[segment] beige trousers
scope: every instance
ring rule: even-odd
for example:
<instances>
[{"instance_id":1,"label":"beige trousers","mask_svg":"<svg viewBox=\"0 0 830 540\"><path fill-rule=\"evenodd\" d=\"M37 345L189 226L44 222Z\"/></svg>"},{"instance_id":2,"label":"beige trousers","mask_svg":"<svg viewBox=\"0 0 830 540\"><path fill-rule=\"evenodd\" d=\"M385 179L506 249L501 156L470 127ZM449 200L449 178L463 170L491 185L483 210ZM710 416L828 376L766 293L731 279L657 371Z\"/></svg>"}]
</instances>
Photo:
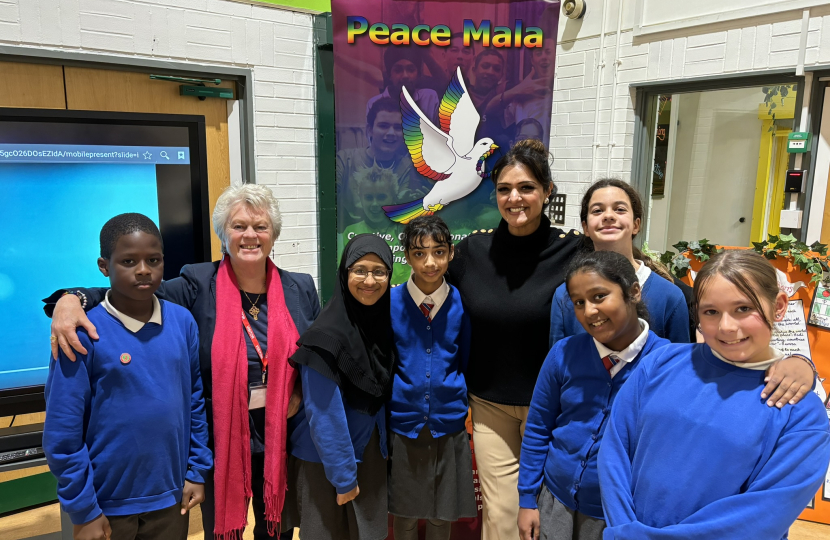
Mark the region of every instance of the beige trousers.
<instances>
[{"instance_id":1,"label":"beige trousers","mask_svg":"<svg viewBox=\"0 0 830 540\"><path fill-rule=\"evenodd\" d=\"M482 540L517 540L519 536L517 521L519 505L518 484L520 451L529 407L504 405L495 403L470 395L476 463L482 492L483 509Z\"/></svg>"}]
</instances>

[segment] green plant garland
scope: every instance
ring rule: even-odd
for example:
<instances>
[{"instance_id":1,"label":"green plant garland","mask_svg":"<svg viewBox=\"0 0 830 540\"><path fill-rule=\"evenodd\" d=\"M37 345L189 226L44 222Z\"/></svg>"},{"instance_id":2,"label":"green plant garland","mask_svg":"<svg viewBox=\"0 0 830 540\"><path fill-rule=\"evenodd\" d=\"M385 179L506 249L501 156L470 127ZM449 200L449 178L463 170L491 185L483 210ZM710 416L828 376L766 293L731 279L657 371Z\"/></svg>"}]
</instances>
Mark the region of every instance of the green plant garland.
<instances>
[{"instance_id":1,"label":"green plant garland","mask_svg":"<svg viewBox=\"0 0 830 540\"><path fill-rule=\"evenodd\" d=\"M789 259L793 265L808 274L812 275L811 283L820 281L823 273L830 271L827 255L828 246L817 241L810 245L806 244L789 235L769 235L769 240L762 242L752 242L754 250L770 260L781 258ZM666 265L673 274L679 278L685 277L691 267L687 254L699 261L704 262L724 249L710 243L707 238L697 241L682 241L672 246L679 252L667 251L658 257L661 262Z\"/></svg>"},{"instance_id":2,"label":"green plant garland","mask_svg":"<svg viewBox=\"0 0 830 540\"><path fill-rule=\"evenodd\" d=\"M707 260L712 256L722 251L724 248L718 248L716 245L709 243L708 239L703 239L698 241L681 241L672 246L679 252L667 251L661 255L659 260L668 267L673 274L679 278L685 277L690 269L690 259L685 256L688 253L697 260L703 262Z\"/></svg>"}]
</instances>

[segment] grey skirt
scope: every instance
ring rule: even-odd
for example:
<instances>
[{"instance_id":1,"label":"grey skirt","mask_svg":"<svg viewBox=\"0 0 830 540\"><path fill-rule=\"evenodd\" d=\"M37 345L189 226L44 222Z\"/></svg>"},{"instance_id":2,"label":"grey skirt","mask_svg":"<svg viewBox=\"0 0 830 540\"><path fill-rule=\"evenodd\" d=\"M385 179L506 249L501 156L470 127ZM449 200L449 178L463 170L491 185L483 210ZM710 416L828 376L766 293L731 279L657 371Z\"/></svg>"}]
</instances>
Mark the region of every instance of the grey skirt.
<instances>
[{"instance_id":1,"label":"grey skirt","mask_svg":"<svg viewBox=\"0 0 830 540\"><path fill-rule=\"evenodd\" d=\"M282 532L293 527L299 528L299 537L304 540L384 540L388 534L387 487L387 464L381 453L378 431L376 427L364 451L362 462L357 464L357 476L359 496L342 506L337 505L335 487L328 481L322 464L301 460L293 456L288 457L288 487L281 525Z\"/></svg>"},{"instance_id":2,"label":"grey skirt","mask_svg":"<svg viewBox=\"0 0 830 540\"><path fill-rule=\"evenodd\" d=\"M466 430L436 438L433 437L426 426L415 440L392 432L392 452L389 479L389 512L400 517L450 521L477 516L469 438Z\"/></svg>"},{"instance_id":3,"label":"grey skirt","mask_svg":"<svg viewBox=\"0 0 830 540\"><path fill-rule=\"evenodd\" d=\"M606 525L604 520L588 516L567 507L555 498L544 483L537 500L540 517L540 540L602 540Z\"/></svg>"}]
</instances>

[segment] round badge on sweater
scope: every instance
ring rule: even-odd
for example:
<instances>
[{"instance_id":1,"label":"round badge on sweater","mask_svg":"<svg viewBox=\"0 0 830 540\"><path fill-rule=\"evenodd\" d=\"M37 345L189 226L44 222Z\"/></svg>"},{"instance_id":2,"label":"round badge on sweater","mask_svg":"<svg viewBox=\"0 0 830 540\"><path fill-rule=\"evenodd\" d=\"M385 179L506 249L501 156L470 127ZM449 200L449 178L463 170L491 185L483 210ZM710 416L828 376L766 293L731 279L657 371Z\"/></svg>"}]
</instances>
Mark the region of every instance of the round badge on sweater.
<instances>
[{"instance_id":1,"label":"round badge on sweater","mask_svg":"<svg viewBox=\"0 0 830 540\"><path fill-rule=\"evenodd\" d=\"M128 353L124 353L120 355L120 360L122 364L129 364L131 361L131 355Z\"/></svg>"}]
</instances>

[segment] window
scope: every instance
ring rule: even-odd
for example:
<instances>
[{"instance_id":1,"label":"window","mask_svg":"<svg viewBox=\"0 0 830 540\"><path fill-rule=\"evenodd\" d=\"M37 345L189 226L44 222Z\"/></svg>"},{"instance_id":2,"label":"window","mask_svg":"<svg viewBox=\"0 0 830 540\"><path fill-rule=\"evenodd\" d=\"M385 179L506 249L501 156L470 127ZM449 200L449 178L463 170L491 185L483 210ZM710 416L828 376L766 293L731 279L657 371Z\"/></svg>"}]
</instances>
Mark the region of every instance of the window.
<instances>
[{"instance_id":1,"label":"window","mask_svg":"<svg viewBox=\"0 0 830 540\"><path fill-rule=\"evenodd\" d=\"M780 232L779 216L784 204L784 177L789 161L786 146L787 135L792 131L798 93L797 84L785 80L754 86L685 92L656 92L646 96L648 116L648 167L644 167L639 182L649 211L644 238L650 250L664 252L681 240L691 241L705 238L720 245L745 246Z\"/></svg>"}]
</instances>

